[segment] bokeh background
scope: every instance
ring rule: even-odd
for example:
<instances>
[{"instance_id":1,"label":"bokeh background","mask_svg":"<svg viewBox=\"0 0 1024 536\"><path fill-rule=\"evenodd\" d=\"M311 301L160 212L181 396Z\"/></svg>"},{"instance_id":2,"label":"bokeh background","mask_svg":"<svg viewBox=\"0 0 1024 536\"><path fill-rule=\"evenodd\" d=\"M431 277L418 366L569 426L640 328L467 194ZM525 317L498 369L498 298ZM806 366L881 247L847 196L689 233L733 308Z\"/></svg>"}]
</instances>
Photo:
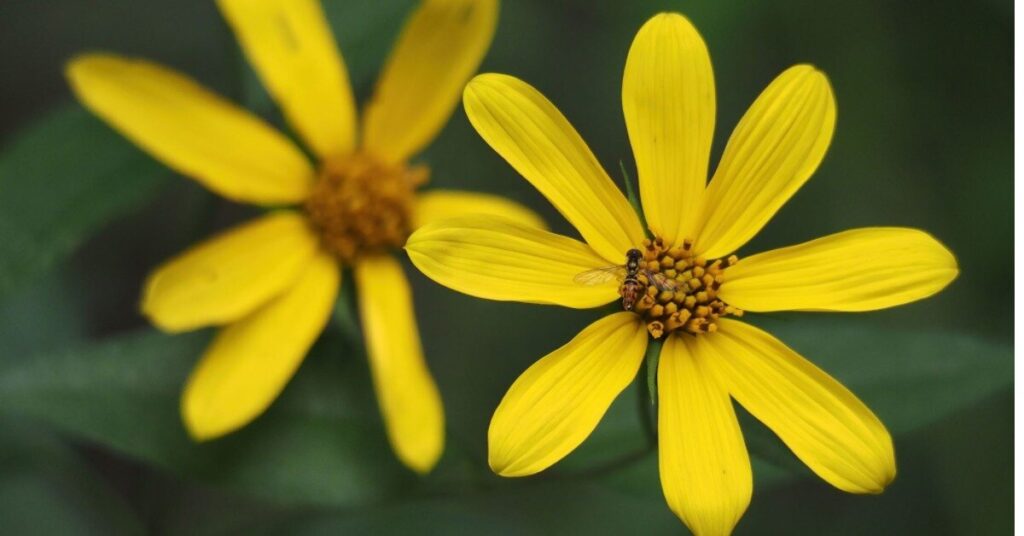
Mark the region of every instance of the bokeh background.
<instances>
[{"instance_id":1,"label":"bokeh background","mask_svg":"<svg viewBox=\"0 0 1024 536\"><path fill-rule=\"evenodd\" d=\"M685 533L662 500L654 454L645 451L636 388L627 390L583 448L541 476L509 481L489 475L486 465L486 423L506 388L531 362L569 339L598 313L474 300L439 287L410 268L425 348L445 401L449 426L447 453L433 475L419 480L399 466L386 446L357 333L341 318L350 298L285 393L266 415L242 432L200 447L188 442L177 415L177 395L209 332L168 338L153 331L135 309L145 272L189 245L251 214L155 164L71 102L61 65L76 52L101 49L154 59L179 69L278 123L280 117L246 65L212 2L156 0L5 0L0 7L0 528L12 534L257 533ZM667 8L687 14L707 40L715 70L719 106L713 160L746 107L775 75L794 62L813 62L830 76L840 109L836 135L822 167L744 252L795 243L854 226L903 225L928 229L957 254L963 273L943 294L923 302L871 314L751 317L851 387L888 424L895 438L900 476L882 496L845 495L812 476L768 431L740 411L755 465L755 495L737 534L1003 534L1012 528L1012 3L1006 0L820 2L505 0L495 41L482 70L511 73L532 83L561 108L614 178L633 166L619 101L622 68L633 34L650 15ZM573 232L535 191L477 137L459 108L437 142L419 159L433 167L432 185L505 194L541 211L556 231ZM324 0L361 102L365 99L412 0Z\"/></svg>"}]
</instances>

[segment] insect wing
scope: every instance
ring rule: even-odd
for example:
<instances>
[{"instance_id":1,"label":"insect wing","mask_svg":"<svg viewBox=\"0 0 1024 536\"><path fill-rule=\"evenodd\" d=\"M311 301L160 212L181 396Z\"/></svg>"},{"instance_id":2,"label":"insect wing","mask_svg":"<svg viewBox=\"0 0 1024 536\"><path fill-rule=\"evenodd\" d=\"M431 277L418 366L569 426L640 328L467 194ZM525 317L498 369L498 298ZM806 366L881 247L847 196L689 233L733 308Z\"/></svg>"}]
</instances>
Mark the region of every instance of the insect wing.
<instances>
[{"instance_id":1,"label":"insect wing","mask_svg":"<svg viewBox=\"0 0 1024 536\"><path fill-rule=\"evenodd\" d=\"M612 281L621 281L625 278L626 270L624 266L610 266L608 267L594 269L579 273L575 276L573 280L576 284L586 286L597 286Z\"/></svg>"},{"instance_id":2,"label":"insect wing","mask_svg":"<svg viewBox=\"0 0 1024 536\"><path fill-rule=\"evenodd\" d=\"M674 291L677 289L678 285L677 281L667 278L664 274L645 271L649 281L651 281L658 290L663 291L667 290L670 291Z\"/></svg>"}]
</instances>

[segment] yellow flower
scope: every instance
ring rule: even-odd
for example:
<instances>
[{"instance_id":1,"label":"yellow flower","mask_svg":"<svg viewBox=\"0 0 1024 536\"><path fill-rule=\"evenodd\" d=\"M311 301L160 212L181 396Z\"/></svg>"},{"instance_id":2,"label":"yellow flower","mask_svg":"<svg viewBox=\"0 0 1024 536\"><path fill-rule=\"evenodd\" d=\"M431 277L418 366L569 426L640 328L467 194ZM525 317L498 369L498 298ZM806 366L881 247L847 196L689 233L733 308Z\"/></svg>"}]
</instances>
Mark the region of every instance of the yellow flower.
<instances>
[{"instance_id":1,"label":"yellow flower","mask_svg":"<svg viewBox=\"0 0 1024 536\"><path fill-rule=\"evenodd\" d=\"M507 75L487 74L474 77L463 94L466 111L477 132L576 227L584 242L498 218L467 216L430 224L415 232L406 245L411 260L424 274L453 289L481 298L592 308L623 297L624 309L595 322L568 343L535 363L513 384L495 412L489 428L489 462L494 471L505 476L533 475L570 453L591 433L615 397L631 382L643 360L650 337L665 338L657 371L660 476L669 507L697 534L728 534L748 506L753 484L750 463L730 397L773 430L807 466L832 485L852 493L879 493L896 473L892 441L881 421L847 389L763 330L734 319L746 311L867 311L908 303L937 293L958 275L955 257L926 232L902 228L861 228L738 260L732 253L754 236L817 168L832 137L836 111L829 80L812 66L798 65L783 72L760 95L734 130L711 182L705 187L715 116L715 92L710 60L703 40L687 19L677 14L659 14L646 23L635 38L625 68L622 95L625 120L639 172L640 196L651 240L635 212L572 126L546 98L526 83ZM602 266L619 265L620 278L633 248L638 260L624 283L602 276Z\"/></svg>"},{"instance_id":2,"label":"yellow flower","mask_svg":"<svg viewBox=\"0 0 1024 536\"><path fill-rule=\"evenodd\" d=\"M444 417L440 397L423 357L408 284L399 262L388 253L401 247L412 229L446 215L474 212L498 213L528 224L539 224L531 212L502 198L465 192L436 191L418 195L414 189L427 179L428 169L405 163L435 137L455 107L464 84L475 71L491 42L497 20L497 0L425 0L406 22L363 115L357 140L357 115L345 67L319 3L314 0L218 0L247 57L290 124L315 157L314 164L289 139L256 116L173 71L150 62L107 54L86 54L71 61L66 73L80 101L113 127L167 165L231 200L271 207L290 205L203 243L155 270L145 285L142 310L161 329L174 333L209 326L223 326L191 375L183 393L181 411L189 433L198 440L212 439L240 428L261 414L280 393L329 319L339 290L341 265L353 268L373 379L392 448L404 463L420 473L432 469L444 448Z\"/></svg>"}]
</instances>

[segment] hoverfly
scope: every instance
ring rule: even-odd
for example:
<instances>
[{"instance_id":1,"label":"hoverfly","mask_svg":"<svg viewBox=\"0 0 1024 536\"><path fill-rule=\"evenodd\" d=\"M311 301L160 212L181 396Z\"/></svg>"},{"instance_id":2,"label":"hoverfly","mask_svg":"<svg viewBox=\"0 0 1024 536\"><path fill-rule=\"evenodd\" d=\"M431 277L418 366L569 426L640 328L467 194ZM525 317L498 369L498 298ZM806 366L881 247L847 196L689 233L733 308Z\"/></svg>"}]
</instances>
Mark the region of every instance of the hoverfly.
<instances>
[{"instance_id":1,"label":"hoverfly","mask_svg":"<svg viewBox=\"0 0 1024 536\"><path fill-rule=\"evenodd\" d=\"M621 283L619 292L622 297L622 305L625 310L632 310L637 300L642 296L646 286L638 280L638 275L643 273L649 282L662 291L667 290L674 291L677 287L677 282L658 273L641 266L643 255L641 251L634 248L626 252L626 265L614 265L590 270L577 274L574 278L575 283L586 286L599 285L615 279Z\"/></svg>"}]
</instances>

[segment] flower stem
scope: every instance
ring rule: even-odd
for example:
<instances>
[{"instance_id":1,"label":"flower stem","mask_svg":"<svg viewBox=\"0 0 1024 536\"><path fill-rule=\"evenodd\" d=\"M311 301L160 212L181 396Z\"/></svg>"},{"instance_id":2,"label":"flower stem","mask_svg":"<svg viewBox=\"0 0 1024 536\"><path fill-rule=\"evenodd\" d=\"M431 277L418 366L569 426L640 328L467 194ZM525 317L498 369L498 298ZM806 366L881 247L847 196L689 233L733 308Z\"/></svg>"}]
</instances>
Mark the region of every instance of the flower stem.
<instances>
[{"instance_id":1,"label":"flower stem","mask_svg":"<svg viewBox=\"0 0 1024 536\"><path fill-rule=\"evenodd\" d=\"M351 290L356 285L352 284L351 275L345 274L346 279L341 286L333 313L333 322L341 332L348 342L357 348L362 346L362 336L357 317L356 308L356 299Z\"/></svg>"},{"instance_id":2,"label":"flower stem","mask_svg":"<svg viewBox=\"0 0 1024 536\"><path fill-rule=\"evenodd\" d=\"M655 412L657 399L657 370L663 341L654 339L649 342L637 380L638 384L638 413L650 446L653 448L657 443L657 435L656 416Z\"/></svg>"}]
</instances>

